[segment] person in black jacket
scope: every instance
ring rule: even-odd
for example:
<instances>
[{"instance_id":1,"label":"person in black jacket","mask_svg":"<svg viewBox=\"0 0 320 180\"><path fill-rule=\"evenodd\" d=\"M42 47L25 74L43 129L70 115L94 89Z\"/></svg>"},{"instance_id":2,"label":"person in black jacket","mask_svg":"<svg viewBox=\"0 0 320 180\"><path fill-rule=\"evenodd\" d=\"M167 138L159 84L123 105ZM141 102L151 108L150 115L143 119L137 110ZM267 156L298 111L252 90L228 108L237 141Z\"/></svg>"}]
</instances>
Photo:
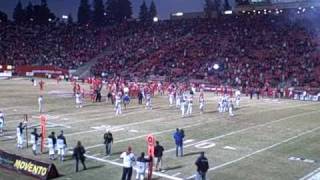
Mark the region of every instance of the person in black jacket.
<instances>
[{"instance_id":1,"label":"person in black jacket","mask_svg":"<svg viewBox=\"0 0 320 180\"><path fill-rule=\"evenodd\" d=\"M106 155L109 156L111 155L111 150L113 141L113 137L111 132L109 131L107 131L104 135L104 143L106 146Z\"/></svg>"},{"instance_id":2,"label":"person in black jacket","mask_svg":"<svg viewBox=\"0 0 320 180\"><path fill-rule=\"evenodd\" d=\"M195 164L197 167L196 180L206 180L206 174L209 168L209 166L208 159L204 156L204 152L202 152L201 151L200 156L195 163Z\"/></svg>"},{"instance_id":3,"label":"person in black jacket","mask_svg":"<svg viewBox=\"0 0 320 180\"><path fill-rule=\"evenodd\" d=\"M78 141L77 144L78 145L74 148L73 153L73 157L76 161L76 172L78 172L79 160L80 160L83 166L84 171L85 170L87 169L85 163L85 157L84 155L86 151L85 150L83 146L82 146L80 141Z\"/></svg>"},{"instance_id":4,"label":"person in black jacket","mask_svg":"<svg viewBox=\"0 0 320 180\"><path fill-rule=\"evenodd\" d=\"M100 88L96 90L96 102L101 102L101 97L102 99L101 92L101 88Z\"/></svg>"},{"instance_id":5,"label":"person in black jacket","mask_svg":"<svg viewBox=\"0 0 320 180\"><path fill-rule=\"evenodd\" d=\"M138 95L138 104L142 104L143 96L142 92L140 91L142 90L139 90Z\"/></svg>"},{"instance_id":6,"label":"person in black jacket","mask_svg":"<svg viewBox=\"0 0 320 180\"><path fill-rule=\"evenodd\" d=\"M163 146L160 145L158 140L157 142L156 140L156 145L154 151L155 160L156 164L156 168L155 166L156 171L161 171L162 169L162 158L164 149Z\"/></svg>"}]
</instances>

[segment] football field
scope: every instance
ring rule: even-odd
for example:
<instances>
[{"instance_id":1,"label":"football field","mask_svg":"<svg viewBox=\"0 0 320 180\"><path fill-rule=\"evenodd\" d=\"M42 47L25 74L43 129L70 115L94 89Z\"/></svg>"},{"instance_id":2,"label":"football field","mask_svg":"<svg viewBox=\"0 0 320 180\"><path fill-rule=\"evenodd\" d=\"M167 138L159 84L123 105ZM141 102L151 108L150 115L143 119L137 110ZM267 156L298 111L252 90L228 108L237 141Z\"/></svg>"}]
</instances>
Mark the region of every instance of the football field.
<instances>
[{"instance_id":1,"label":"football field","mask_svg":"<svg viewBox=\"0 0 320 180\"><path fill-rule=\"evenodd\" d=\"M75 99L72 95L72 85L68 82L59 82L45 79L45 91L40 93L39 86L34 87L28 79L17 78L10 80L0 80L0 111L4 111L6 119L4 136L0 137L0 149L27 157L51 163L47 152L38 156L32 155L31 147L20 150L16 150L16 128L27 113L28 117L28 133L40 124L37 99L41 93L44 97L44 113L48 118L47 135L54 130L57 136L63 129L67 139L68 149L72 150L79 139L87 150L87 158L86 162L88 170L75 173L74 162L69 153L65 162L53 161L62 176L57 179L72 179L87 180L102 179L115 180L120 179L122 171L120 155L130 144L136 156L147 150L146 138L147 134L153 134L165 149L163 160L163 172L154 173L154 179L192 179L196 171L195 162L200 152L204 151L209 161L210 168L207 174L207 179L246 180L268 180L317 179L317 170L320 166L320 103L289 100L255 99L251 100L246 96L241 97L240 107L234 111L235 116L231 117L226 113L217 112L218 97L212 93L205 93L206 104L204 114L200 114L197 93L193 109L193 116L185 118L181 118L180 110L174 107L169 107L167 96L156 96L152 99L153 109L148 111L143 105L138 105L137 99L133 99L128 107L121 116L115 116L114 107L105 101L106 92L104 87L103 93L103 103L92 103L87 99L82 109L75 108ZM172 135L177 127L185 130L184 157L175 157L175 146ZM114 142L111 157L105 156L105 148L103 142L103 135L108 128L113 134ZM5 170L0 170L0 179L30 179L32 178L16 174ZM89 86L83 83L84 87L88 90Z\"/></svg>"}]
</instances>

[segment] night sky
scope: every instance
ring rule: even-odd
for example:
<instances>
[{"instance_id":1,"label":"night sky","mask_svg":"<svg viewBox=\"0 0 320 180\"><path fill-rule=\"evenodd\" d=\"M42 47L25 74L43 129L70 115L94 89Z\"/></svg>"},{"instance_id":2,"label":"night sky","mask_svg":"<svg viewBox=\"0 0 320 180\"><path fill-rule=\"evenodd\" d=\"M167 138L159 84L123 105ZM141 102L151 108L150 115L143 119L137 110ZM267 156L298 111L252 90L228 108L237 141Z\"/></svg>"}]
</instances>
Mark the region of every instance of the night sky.
<instances>
[{"instance_id":1,"label":"night sky","mask_svg":"<svg viewBox=\"0 0 320 180\"><path fill-rule=\"evenodd\" d=\"M168 19L171 12L179 12L177 11L187 12L202 11L204 2L204 0L154 0L156 4L158 12L158 16L162 19ZM77 11L79 4L80 0L47 0L49 8L57 15L60 19L63 14L69 15L67 14L72 13L73 19L77 19ZM0 11L3 11L8 14L9 18L12 19L12 12L18 1L19 0L0 0ZM143 1L144 0L131 0L133 8L133 17L137 17L139 12L139 8ZM25 7L28 3L30 1L34 4L38 4L42 0L22 0L21 1ZM147 5L150 5L151 0L146 0ZM94 0L89 0L90 2Z\"/></svg>"}]
</instances>

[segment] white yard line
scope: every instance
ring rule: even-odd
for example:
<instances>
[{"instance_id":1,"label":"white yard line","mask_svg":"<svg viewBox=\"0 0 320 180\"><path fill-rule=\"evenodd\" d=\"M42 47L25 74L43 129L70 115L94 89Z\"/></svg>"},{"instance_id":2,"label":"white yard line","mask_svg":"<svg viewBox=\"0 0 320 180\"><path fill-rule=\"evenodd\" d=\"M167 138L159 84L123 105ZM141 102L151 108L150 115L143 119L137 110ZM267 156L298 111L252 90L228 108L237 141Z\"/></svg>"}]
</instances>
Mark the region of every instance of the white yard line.
<instances>
[{"instance_id":1,"label":"white yard line","mask_svg":"<svg viewBox=\"0 0 320 180\"><path fill-rule=\"evenodd\" d=\"M247 158L248 158L257 154L271 149L296 139L308 134L312 133L320 129L320 126L316 127L318 128L314 128L310 130L304 132L290 138L286 139L282 141L269 146L262 149L258 150L254 152L239 158L232 161L227 162L217 166L215 166L209 169L208 171L213 171L224 167L235 163ZM190 179L195 177L195 175L191 176L186 179Z\"/></svg>"},{"instance_id":2,"label":"white yard line","mask_svg":"<svg viewBox=\"0 0 320 180\"><path fill-rule=\"evenodd\" d=\"M311 178L315 175L319 173L320 171L320 167L310 173L299 179L300 180L307 180Z\"/></svg>"},{"instance_id":3,"label":"white yard line","mask_svg":"<svg viewBox=\"0 0 320 180\"><path fill-rule=\"evenodd\" d=\"M104 159L95 157L90 155L84 155L89 159L94 160L100 162L111 164L116 166L123 167L123 164L121 163L116 162L109 160ZM184 180L181 178L179 178L172 176L159 172L152 171L154 172L152 174L156 176L172 180ZM145 173L148 173L148 169L147 172ZM135 166L134 169L136 169Z\"/></svg>"}]
</instances>

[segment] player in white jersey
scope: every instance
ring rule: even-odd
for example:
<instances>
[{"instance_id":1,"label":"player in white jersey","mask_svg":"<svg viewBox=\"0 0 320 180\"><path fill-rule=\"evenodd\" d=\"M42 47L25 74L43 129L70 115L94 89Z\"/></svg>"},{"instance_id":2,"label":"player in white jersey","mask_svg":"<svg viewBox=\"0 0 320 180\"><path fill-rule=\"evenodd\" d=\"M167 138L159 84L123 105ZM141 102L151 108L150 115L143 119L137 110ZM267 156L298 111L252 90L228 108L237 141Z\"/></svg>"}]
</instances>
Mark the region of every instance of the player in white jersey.
<instances>
[{"instance_id":1,"label":"player in white jersey","mask_svg":"<svg viewBox=\"0 0 320 180\"><path fill-rule=\"evenodd\" d=\"M44 102L43 97L41 94L38 98L38 101L39 113L42 113L43 111L43 100Z\"/></svg>"},{"instance_id":2,"label":"player in white jersey","mask_svg":"<svg viewBox=\"0 0 320 180\"><path fill-rule=\"evenodd\" d=\"M0 136L4 135L3 134L4 122L5 122L4 117L4 113L0 111Z\"/></svg>"},{"instance_id":3,"label":"player in white jersey","mask_svg":"<svg viewBox=\"0 0 320 180\"><path fill-rule=\"evenodd\" d=\"M179 91L177 91L176 94L176 108L179 108L181 105L180 106L181 102L181 95Z\"/></svg>"},{"instance_id":4,"label":"player in white jersey","mask_svg":"<svg viewBox=\"0 0 320 180\"><path fill-rule=\"evenodd\" d=\"M184 95L182 95L180 100L180 104L181 116L184 117L185 117L186 113L186 109L187 97Z\"/></svg>"},{"instance_id":5,"label":"player in white jersey","mask_svg":"<svg viewBox=\"0 0 320 180\"><path fill-rule=\"evenodd\" d=\"M232 102L232 101L231 99L228 103L228 106L229 116L234 116L233 112L234 106Z\"/></svg>"},{"instance_id":6,"label":"player in white jersey","mask_svg":"<svg viewBox=\"0 0 320 180\"><path fill-rule=\"evenodd\" d=\"M25 127L26 129L26 123L23 123L21 121L16 129L17 141L17 148L21 149L23 148L24 138L24 132L23 134Z\"/></svg>"},{"instance_id":7,"label":"player in white jersey","mask_svg":"<svg viewBox=\"0 0 320 180\"><path fill-rule=\"evenodd\" d=\"M80 93L78 91L75 96L76 100L76 108L82 108L82 98Z\"/></svg>"},{"instance_id":8,"label":"player in white jersey","mask_svg":"<svg viewBox=\"0 0 320 180\"><path fill-rule=\"evenodd\" d=\"M31 134L31 141L33 154L36 155L39 153L40 140L39 140L42 135L40 133L40 136L37 132L37 129L35 128L33 132Z\"/></svg>"},{"instance_id":9,"label":"player in white jersey","mask_svg":"<svg viewBox=\"0 0 320 180\"><path fill-rule=\"evenodd\" d=\"M56 159L55 158L56 142L56 140L57 140L54 132L52 132L48 137L48 142L49 154L49 158L52 160Z\"/></svg>"},{"instance_id":10,"label":"player in white jersey","mask_svg":"<svg viewBox=\"0 0 320 180\"><path fill-rule=\"evenodd\" d=\"M204 110L204 96L202 92L199 97L199 104L200 114L203 114Z\"/></svg>"},{"instance_id":11,"label":"player in white jersey","mask_svg":"<svg viewBox=\"0 0 320 180\"><path fill-rule=\"evenodd\" d=\"M169 94L169 104L171 108L173 106L174 98L174 91L172 90Z\"/></svg>"},{"instance_id":12,"label":"player in white jersey","mask_svg":"<svg viewBox=\"0 0 320 180\"><path fill-rule=\"evenodd\" d=\"M193 101L193 95L190 94L187 100L188 105L187 108L187 115L190 116L192 115L192 111Z\"/></svg>"},{"instance_id":13,"label":"player in white jersey","mask_svg":"<svg viewBox=\"0 0 320 180\"><path fill-rule=\"evenodd\" d=\"M235 93L236 102L236 106L239 107L240 103L240 97L241 93L240 90L236 90Z\"/></svg>"},{"instance_id":14,"label":"player in white jersey","mask_svg":"<svg viewBox=\"0 0 320 180\"><path fill-rule=\"evenodd\" d=\"M150 93L147 93L146 96L146 105L145 109L152 109L152 104L151 97Z\"/></svg>"},{"instance_id":15,"label":"player in white jersey","mask_svg":"<svg viewBox=\"0 0 320 180\"><path fill-rule=\"evenodd\" d=\"M121 99L121 93L119 92L115 97L115 106L116 116L120 115L121 114L122 114Z\"/></svg>"},{"instance_id":16,"label":"player in white jersey","mask_svg":"<svg viewBox=\"0 0 320 180\"><path fill-rule=\"evenodd\" d=\"M61 131L61 133L57 138L57 146L58 154L60 161L64 161L65 152L67 147L66 139L64 135L63 136L63 131Z\"/></svg>"},{"instance_id":17,"label":"player in white jersey","mask_svg":"<svg viewBox=\"0 0 320 180\"><path fill-rule=\"evenodd\" d=\"M218 106L218 110L221 114L223 111L222 98L222 97L219 98Z\"/></svg>"},{"instance_id":18,"label":"player in white jersey","mask_svg":"<svg viewBox=\"0 0 320 180\"><path fill-rule=\"evenodd\" d=\"M123 91L125 95L129 95L129 88L125 86L123 89Z\"/></svg>"},{"instance_id":19,"label":"player in white jersey","mask_svg":"<svg viewBox=\"0 0 320 180\"><path fill-rule=\"evenodd\" d=\"M222 112L227 112L228 108L228 97L226 96L225 95L222 99Z\"/></svg>"}]
</instances>

